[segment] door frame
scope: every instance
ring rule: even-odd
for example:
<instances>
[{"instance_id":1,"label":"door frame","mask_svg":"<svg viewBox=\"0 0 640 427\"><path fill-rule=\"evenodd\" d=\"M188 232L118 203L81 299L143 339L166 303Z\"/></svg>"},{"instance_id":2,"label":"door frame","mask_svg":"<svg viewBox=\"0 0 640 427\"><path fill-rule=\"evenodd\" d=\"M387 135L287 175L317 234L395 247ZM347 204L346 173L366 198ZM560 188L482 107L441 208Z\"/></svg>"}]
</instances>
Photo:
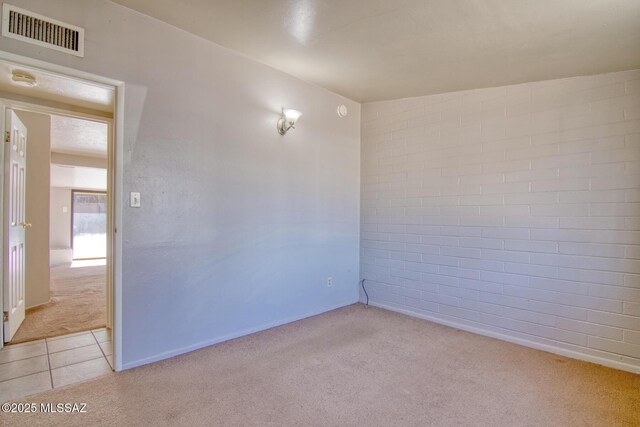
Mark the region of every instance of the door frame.
<instances>
[{"instance_id":1,"label":"door frame","mask_svg":"<svg viewBox=\"0 0 640 427\"><path fill-rule=\"evenodd\" d=\"M75 193L94 194L103 194L108 197L109 191L91 190L85 190L78 188L72 188L71 193L70 208L71 206L70 217L71 226L70 233L70 244L72 251L72 261L77 260L81 261L102 259L104 258L79 258L77 259L73 257L73 246L74 234L73 230L74 222L74 211L75 199L74 197Z\"/></svg>"},{"instance_id":2,"label":"door frame","mask_svg":"<svg viewBox=\"0 0 640 427\"><path fill-rule=\"evenodd\" d=\"M46 62L0 50L0 59L17 65L38 69L44 72L100 85L113 87L115 94L115 105L112 119L86 113L73 112L57 108L9 99L0 99L2 114L9 107L38 113L63 115L108 123L108 193L108 207L110 215L108 215L107 286L107 303L111 302L111 307L107 309L107 325L112 325L113 355L114 370L118 371L122 370L122 235L122 220L124 204L123 190L124 112L124 104L125 82ZM4 169L4 148L0 152L0 193L2 193ZM4 346L3 328L0 328L0 349ZM0 247L0 257L4 257L4 242ZM2 136L5 131L5 120L1 120ZM2 292L0 292L0 305L4 308ZM4 201L4 193L0 195L0 200ZM4 220L0 212L0 221Z\"/></svg>"}]
</instances>

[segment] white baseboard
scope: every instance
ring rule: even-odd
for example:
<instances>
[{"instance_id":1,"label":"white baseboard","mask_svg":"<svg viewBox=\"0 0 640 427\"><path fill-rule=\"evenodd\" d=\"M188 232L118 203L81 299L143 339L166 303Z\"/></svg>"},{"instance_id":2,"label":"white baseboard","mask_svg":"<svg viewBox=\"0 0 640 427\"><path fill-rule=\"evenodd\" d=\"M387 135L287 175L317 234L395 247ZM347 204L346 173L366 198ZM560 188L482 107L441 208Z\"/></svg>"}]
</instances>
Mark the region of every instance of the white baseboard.
<instances>
[{"instance_id":1,"label":"white baseboard","mask_svg":"<svg viewBox=\"0 0 640 427\"><path fill-rule=\"evenodd\" d=\"M47 301L37 304L31 306L25 307L26 310L34 308L47 304L51 301L50 297Z\"/></svg>"},{"instance_id":2,"label":"white baseboard","mask_svg":"<svg viewBox=\"0 0 640 427\"><path fill-rule=\"evenodd\" d=\"M410 310L370 301L369 305L410 316L430 321L447 326L473 333L505 341L535 349L544 351L579 360L593 363L629 372L636 374L640 374L640 366L621 361L597 356L548 344L513 336L490 330L464 324L440 318L436 316L431 316Z\"/></svg>"},{"instance_id":3,"label":"white baseboard","mask_svg":"<svg viewBox=\"0 0 640 427\"><path fill-rule=\"evenodd\" d=\"M567 349L561 347L513 336L444 319L396 307L370 301L370 305L380 308L466 331L539 350L548 352L629 372L640 374L640 366L635 365L616 360L601 357ZM236 332L180 348L164 352L145 358L122 364L122 371L173 357L223 342L317 315L359 302L355 301L349 303L333 306L303 315L284 319L257 327Z\"/></svg>"},{"instance_id":4,"label":"white baseboard","mask_svg":"<svg viewBox=\"0 0 640 427\"><path fill-rule=\"evenodd\" d=\"M170 358L216 344L279 326L307 318L350 305L357 303L359 301L355 300L347 303L329 307L302 315L283 319L267 324L214 338L188 346L164 352L145 358L136 360L131 362L123 363L121 370L125 370Z\"/></svg>"}]
</instances>

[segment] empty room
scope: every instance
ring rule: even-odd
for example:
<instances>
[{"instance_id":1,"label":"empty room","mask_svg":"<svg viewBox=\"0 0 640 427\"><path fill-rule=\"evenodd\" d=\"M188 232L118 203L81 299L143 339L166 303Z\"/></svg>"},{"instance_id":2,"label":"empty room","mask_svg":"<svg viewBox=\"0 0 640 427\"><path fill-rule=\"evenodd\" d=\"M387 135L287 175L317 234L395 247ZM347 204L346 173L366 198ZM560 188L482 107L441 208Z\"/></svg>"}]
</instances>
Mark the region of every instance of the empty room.
<instances>
[{"instance_id":1,"label":"empty room","mask_svg":"<svg viewBox=\"0 0 640 427\"><path fill-rule=\"evenodd\" d=\"M345 0L13 0L2 3L0 32L0 109L2 113L1 234L0 425L552 426L640 426L640 3L636 0Z\"/></svg>"}]
</instances>

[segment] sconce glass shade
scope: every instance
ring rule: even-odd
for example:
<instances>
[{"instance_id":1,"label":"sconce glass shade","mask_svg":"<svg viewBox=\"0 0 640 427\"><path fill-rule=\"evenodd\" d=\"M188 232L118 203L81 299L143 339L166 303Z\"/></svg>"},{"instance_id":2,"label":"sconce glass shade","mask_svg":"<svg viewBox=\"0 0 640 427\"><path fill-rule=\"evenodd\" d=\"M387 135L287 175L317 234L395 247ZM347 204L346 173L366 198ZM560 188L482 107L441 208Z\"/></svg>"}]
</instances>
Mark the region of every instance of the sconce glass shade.
<instances>
[{"instance_id":1,"label":"sconce glass shade","mask_svg":"<svg viewBox=\"0 0 640 427\"><path fill-rule=\"evenodd\" d=\"M289 129L293 128L296 122L302 114L300 111L293 109L283 109L281 118L278 121L277 126L278 130L281 135L285 135Z\"/></svg>"},{"instance_id":2,"label":"sconce glass shade","mask_svg":"<svg viewBox=\"0 0 640 427\"><path fill-rule=\"evenodd\" d=\"M300 111L293 109L285 109L283 110L283 114L285 117L287 122L295 124L296 122L302 114Z\"/></svg>"}]
</instances>

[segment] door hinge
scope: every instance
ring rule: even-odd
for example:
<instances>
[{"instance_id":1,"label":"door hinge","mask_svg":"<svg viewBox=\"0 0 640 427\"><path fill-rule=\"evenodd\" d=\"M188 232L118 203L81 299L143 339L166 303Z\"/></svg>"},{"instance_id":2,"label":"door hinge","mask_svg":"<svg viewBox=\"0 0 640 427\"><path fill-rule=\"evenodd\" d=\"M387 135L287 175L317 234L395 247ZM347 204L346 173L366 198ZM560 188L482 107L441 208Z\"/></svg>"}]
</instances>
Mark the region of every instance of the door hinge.
<instances>
[{"instance_id":1,"label":"door hinge","mask_svg":"<svg viewBox=\"0 0 640 427\"><path fill-rule=\"evenodd\" d=\"M9 320L9 313L6 311L4 311L3 314L3 321L5 322Z\"/></svg>"},{"instance_id":2,"label":"door hinge","mask_svg":"<svg viewBox=\"0 0 640 427\"><path fill-rule=\"evenodd\" d=\"M6 131L5 134L5 142L7 143L11 142L10 141L11 134L10 131Z\"/></svg>"}]
</instances>

